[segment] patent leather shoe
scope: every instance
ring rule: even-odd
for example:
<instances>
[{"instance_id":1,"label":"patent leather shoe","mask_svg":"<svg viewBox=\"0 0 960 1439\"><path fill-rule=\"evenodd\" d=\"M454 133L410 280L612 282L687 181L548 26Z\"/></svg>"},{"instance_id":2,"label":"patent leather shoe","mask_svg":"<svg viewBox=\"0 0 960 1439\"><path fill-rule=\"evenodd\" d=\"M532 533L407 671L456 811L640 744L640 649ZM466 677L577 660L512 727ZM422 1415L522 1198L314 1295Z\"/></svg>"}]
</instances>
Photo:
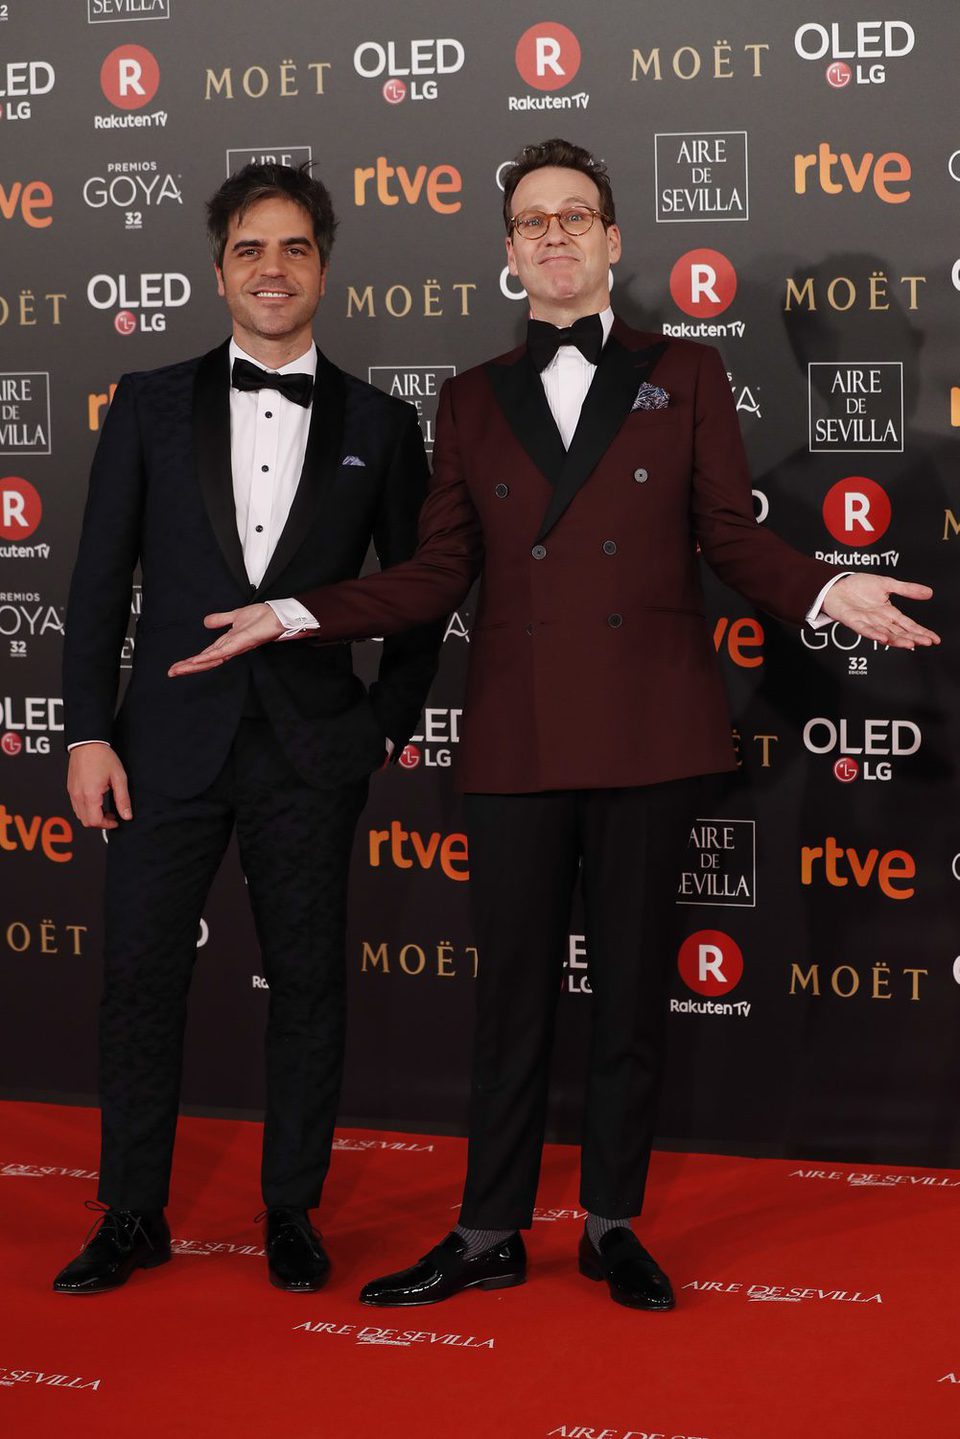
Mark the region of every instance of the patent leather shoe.
<instances>
[{"instance_id":1,"label":"patent leather shoe","mask_svg":"<svg viewBox=\"0 0 960 1439\"><path fill-rule=\"evenodd\" d=\"M466 1258L467 1240L452 1230L444 1239L410 1268L376 1279L365 1285L360 1294L360 1302L368 1305L386 1307L416 1306L437 1303L471 1287L490 1289L510 1287L524 1283L526 1278L526 1252L521 1236L517 1233L471 1258Z\"/></svg>"},{"instance_id":2,"label":"patent leather shoe","mask_svg":"<svg viewBox=\"0 0 960 1439\"><path fill-rule=\"evenodd\" d=\"M313 1292L322 1288L327 1281L330 1271L330 1262L323 1246L321 1234L311 1224L306 1210L289 1207L271 1207L266 1212L266 1250L270 1282L277 1288L295 1292Z\"/></svg>"},{"instance_id":3,"label":"patent leather shoe","mask_svg":"<svg viewBox=\"0 0 960 1439\"><path fill-rule=\"evenodd\" d=\"M123 1285L136 1269L157 1267L171 1259L170 1232L162 1211L134 1211L105 1206L95 1201L87 1201L85 1206L100 1215L87 1237L79 1255L63 1268L53 1281L54 1292L70 1294L92 1294L110 1291Z\"/></svg>"},{"instance_id":4,"label":"patent leather shoe","mask_svg":"<svg viewBox=\"0 0 960 1439\"><path fill-rule=\"evenodd\" d=\"M598 1250L584 1232L579 1246L579 1269L581 1274L594 1281L606 1280L611 1297L615 1302L630 1308L663 1311L673 1309L675 1302L672 1287L667 1276L629 1228L617 1227L601 1236Z\"/></svg>"}]
</instances>

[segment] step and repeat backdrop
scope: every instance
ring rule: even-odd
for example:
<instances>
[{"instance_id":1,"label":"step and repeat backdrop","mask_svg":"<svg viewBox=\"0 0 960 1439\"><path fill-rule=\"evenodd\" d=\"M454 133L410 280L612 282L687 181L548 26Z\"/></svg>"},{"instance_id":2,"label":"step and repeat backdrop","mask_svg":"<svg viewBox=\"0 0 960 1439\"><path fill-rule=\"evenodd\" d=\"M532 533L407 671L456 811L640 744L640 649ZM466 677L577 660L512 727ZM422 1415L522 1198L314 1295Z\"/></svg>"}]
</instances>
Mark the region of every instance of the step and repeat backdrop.
<instances>
[{"instance_id":1,"label":"step and repeat backdrop","mask_svg":"<svg viewBox=\"0 0 960 1439\"><path fill-rule=\"evenodd\" d=\"M86 1098L95 1093L104 839L76 825L65 794L60 670L65 604L91 459L118 377L211 349L229 330L203 237L203 202L226 175L250 159L311 160L332 191L341 223L316 336L335 362L418 407L429 448L443 379L515 345L525 323L524 297L505 269L499 176L522 144L559 134L590 148L609 164L625 243L612 301L627 322L720 347L753 467L757 520L832 563L931 583L937 593L923 614L947 639L938 652L896 653L836 626L802 634L783 629L707 576L712 634L727 683L739 766L695 825L677 895L687 937L671 963L670 1056L660 1127L667 1144L948 1165L960 1159L960 829L956 795L960 398L960 132L954 100L960 14L951 0L896 0L878 13L850 0L759 7L741 0L671 6L540 4L496 9L419 0L315 9L293 1L8 0L0 5L0 849L0 1084L6 1094ZM472 617L470 602L448 622L440 671L419 730L396 767L376 777L356 842L348 961L352 1004L344 1115L399 1127L464 1127L476 952L468 912L469 854L453 784ZM262 1101L261 1034L268 997L235 853L213 889L199 936L183 1100L207 1108L255 1111ZM551 1131L572 1139L590 1019L590 959L575 916L564 961ZM134 583L122 671L134 663L139 592ZM355 647L360 673L375 675L379 643Z\"/></svg>"}]
</instances>

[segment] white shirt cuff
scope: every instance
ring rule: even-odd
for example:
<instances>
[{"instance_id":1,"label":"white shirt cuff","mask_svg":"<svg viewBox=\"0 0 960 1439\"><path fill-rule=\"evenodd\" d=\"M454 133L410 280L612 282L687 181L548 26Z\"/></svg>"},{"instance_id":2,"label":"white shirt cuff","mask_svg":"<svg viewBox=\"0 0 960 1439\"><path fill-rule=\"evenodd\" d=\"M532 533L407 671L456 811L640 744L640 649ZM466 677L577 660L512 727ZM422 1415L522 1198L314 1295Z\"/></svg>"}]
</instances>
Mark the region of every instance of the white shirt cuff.
<instances>
[{"instance_id":1,"label":"white shirt cuff","mask_svg":"<svg viewBox=\"0 0 960 1439\"><path fill-rule=\"evenodd\" d=\"M850 572L833 576L821 590L817 596L813 604L805 617L807 623L814 629L820 629L831 622L830 617L821 613L823 602L828 592L839 580L847 577Z\"/></svg>"},{"instance_id":2,"label":"white shirt cuff","mask_svg":"<svg viewBox=\"0 0 960 1439\"><path fill-rule=\"evenodd\" d=\"M319 623L309 611L295 599L289 598L273 601L266 601L284 628L283 634L278 637L278 641L290 639L307 631L319 628Z\"/></svg>"}]
</instances>

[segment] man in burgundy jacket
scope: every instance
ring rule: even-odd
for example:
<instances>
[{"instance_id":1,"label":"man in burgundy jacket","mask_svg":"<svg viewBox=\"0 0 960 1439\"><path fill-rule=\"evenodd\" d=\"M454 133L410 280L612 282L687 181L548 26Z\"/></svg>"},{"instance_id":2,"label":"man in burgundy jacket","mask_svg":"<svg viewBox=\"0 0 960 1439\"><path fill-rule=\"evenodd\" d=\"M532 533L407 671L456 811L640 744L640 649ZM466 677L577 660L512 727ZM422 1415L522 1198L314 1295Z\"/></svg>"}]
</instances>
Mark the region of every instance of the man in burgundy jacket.
<instances>
[{"instance_id":1,"label":"man in burgundy jacket","mask_svg":"<svg viewBox=\"0 0 960 1439\"><path fill-rule=\"evenodd\" d=\"M504 178L508 262L528 293L532 316L526 345L447 382L440 399L433 478L414 559L378 574L296 596L330 641L390 634L453 610L480 573L482 585L471 645L459 778L465 801L480 969L467 1179L459 1225L413 1267L366 1285L363 1302L383 1306L433 1303L474 1285L490 1289L524 1282L526 1253L518 1231L531 1225L541 1154L556 1000L574 885L581 874L594 1013L584 1106L580 1200L589 1217L578 1254L582 1274L608 1283L613 1299L630 1307L663 1310L674 1304L669 1281L629 1227L641 1208L653 1133L678 870L703 775L734 768L728 713L704 608L697 548L721 579L771 615L792 624L836 619L865 635L902 648L935 643L937 637L892 607L890 592L926 599L928 588L867 575L841 576L757 526L738 422L722 359L713 348L631 330L610 311L608 269L621 255L613 198L605 168L579 147L557 140L526 148ZM208 627L232 627L207 650L170 670L187 676L282 635L275 613L257 605L206 617Z\"/></svg>"}]
</instances>

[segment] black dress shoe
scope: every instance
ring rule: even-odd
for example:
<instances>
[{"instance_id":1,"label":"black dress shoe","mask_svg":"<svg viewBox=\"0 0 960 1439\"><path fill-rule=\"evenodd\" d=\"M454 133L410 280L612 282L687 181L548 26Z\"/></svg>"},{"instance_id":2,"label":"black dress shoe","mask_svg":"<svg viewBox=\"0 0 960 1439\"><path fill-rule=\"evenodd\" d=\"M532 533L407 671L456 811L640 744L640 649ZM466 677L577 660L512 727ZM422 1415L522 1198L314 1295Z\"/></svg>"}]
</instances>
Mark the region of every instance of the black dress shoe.
<instances>
[{"instance_id":1,"label":"black dress shoe","mask_svg":"<svg viewBox=\"0 0 960 1439\"><path fill-rule=\"evenodd\" d=\"M121 1287L137 1268L153 1268L171 1259L170 1232L162 1211L135 1211L103 1206L94 1201L87 1201L86 1207L101 1214L78 1256L62 1269L53 1282L55 1292L73 1294L91 1294L104 1292Z\"/></svg>"},{"instance_id":2,"label":"black dress shoe","mask_svg":"<svg viewBox=\"0 0 960 1439\"><path fill-rule=\"evenodd\" d=\"M606 1280L612 1300L627 1307L657 1311L673 1309L675 1301L670 1281L630 1229L618 1227L601 1235L598 1251L584 1232L579 1249L579 1270L582 1275L595 1281Z\"/></svg>"},{"instance_id":3,"label":"black dress shoe","mask_svg":"<svg viewBox=\"0 0 960 1439\"><path fill-rule=\"evenodd\" d=\"M270 1282L280 1289L296 1292L313 1292L322 1288L327 1281L330 1271L330 1261L324 1249L321 1235L311 1224L306 1210L289 1207L271 1207L266 1212L266 1249Z\"/></svg>"},{"instance_id":4,"label":"black dress shoe","mask_svg":"<svg viewBox=\"0 0 960 1439\"><path fill-rule=\"evenodd\" d=\"M368 1305L390 1307L426 1305L442 1301L470 1287L489 1289L514 1286L524 1283L526 1278L526 1252L521 1236L517 1233L472 1258L466 1259L467 1241L453 1230L412 1267L370 1282L360 1291L360 1302Z\"/></svg>"}]
</instances>

